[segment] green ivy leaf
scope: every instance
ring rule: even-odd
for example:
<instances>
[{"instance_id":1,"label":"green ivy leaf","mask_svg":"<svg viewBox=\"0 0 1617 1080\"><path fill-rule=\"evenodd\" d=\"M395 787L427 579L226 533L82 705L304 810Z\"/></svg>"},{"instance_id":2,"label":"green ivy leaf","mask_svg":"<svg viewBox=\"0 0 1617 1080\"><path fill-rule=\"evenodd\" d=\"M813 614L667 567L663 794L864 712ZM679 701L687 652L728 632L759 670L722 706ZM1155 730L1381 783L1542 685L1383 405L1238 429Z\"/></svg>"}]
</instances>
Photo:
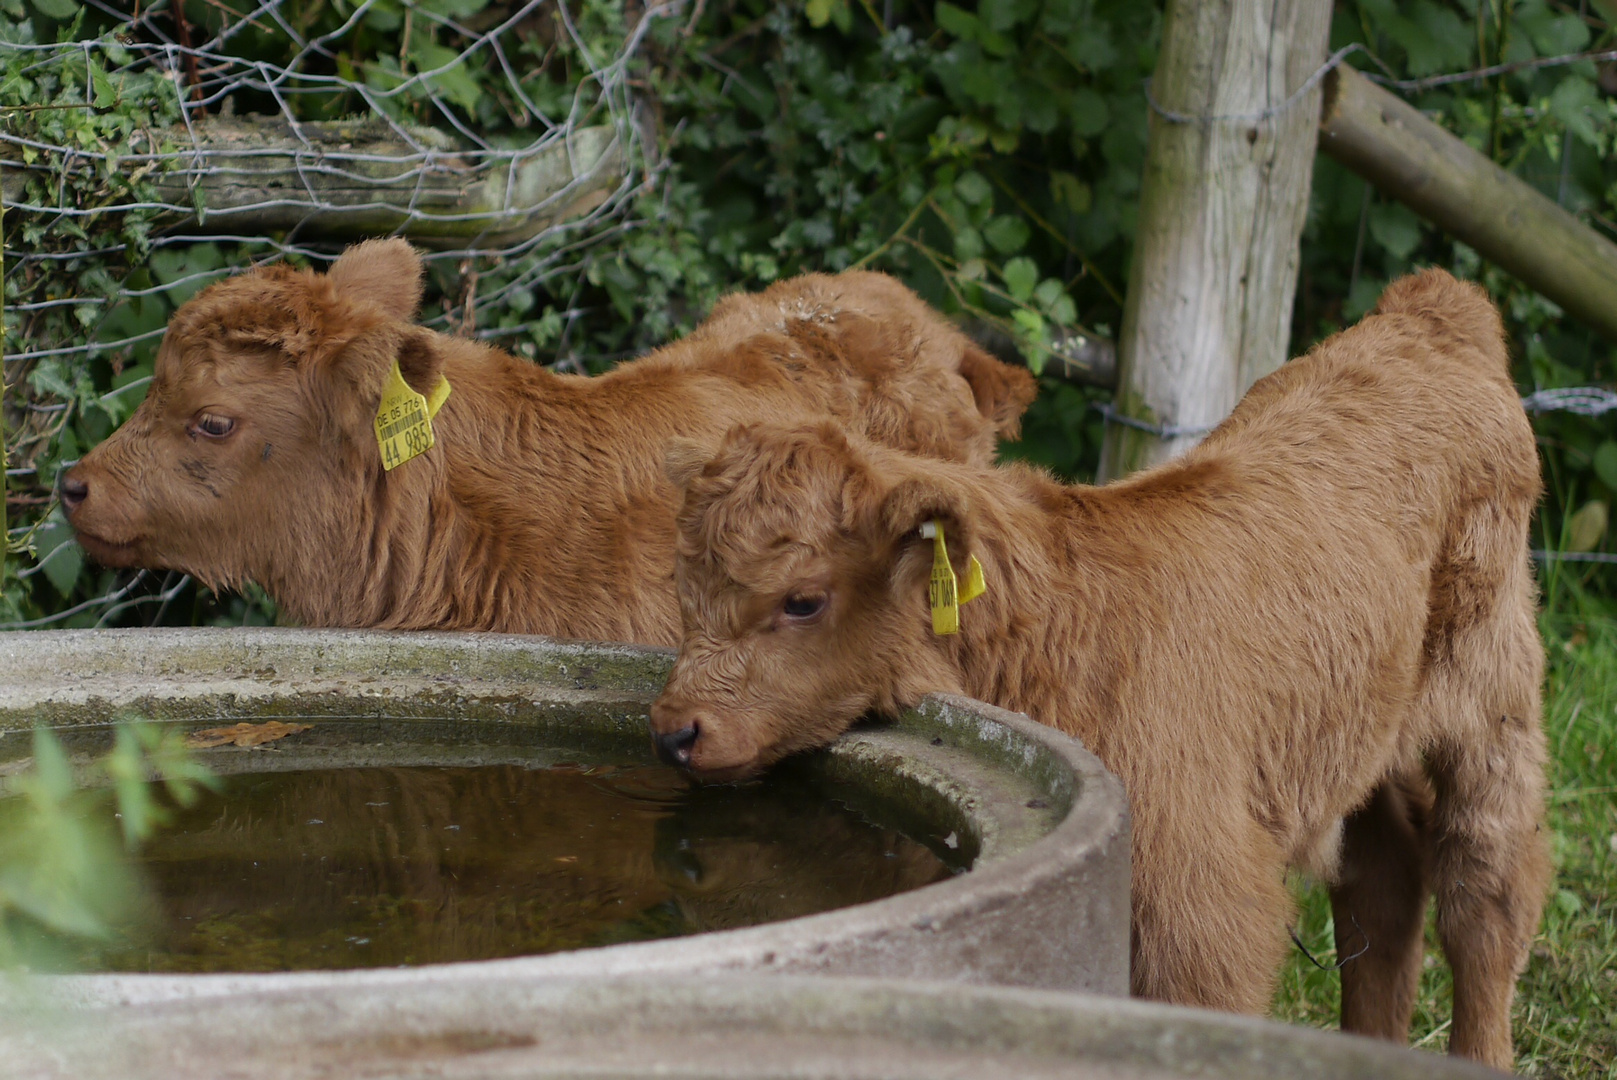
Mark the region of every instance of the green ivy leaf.
<instances>
[{"instance_id":1,"label":"green ivy leaf","mask_svg":"<svg viewBox=\"0 0 1617 1080\"><path fill-rule=\"evenodd\" d=\"M1050 304L1048 310L1051 320L1061 326L1065 327L1074 325L1077 320L1077 311L1075 303L1070 295L1063 293Z\"/></svg>"},{"instance_id":2,"label":"green ivy leaf","mask_svg":"<svg viewBox=\"0 0 1617 1080\"><path fill-rule=\"evenodd\" d=\"M1593 551L1606 535L1609 518L1609 505L1602 500L1591 500L1570 517L1567 523L1567 550L1578 553Z\"/></svg>"},{"instance_id":3,"label":"green ivy leaf","mask_svg":"<svg viewBox=\"0 0 1617 1080\"><path fill-rule=\"evenodd\" d=\"M477 77L465 60L456 62L461 53L457 50L424 41L412 42L408 55L417 72L434 72L425 81L428 86L451 102L465 109L474 109L482 95L482 89Z\"/></svg>"},{"instance_id":4,"label":"green ivy leaf","mask_svg":"<svg viewBox=\"0 0 1617 1080\"><path fill-rule=\"evenodd\" d=\"M953 36L968 41L979 41L983 35L983 27L977 16L943 0L936 4L934 11L934 18L938 26ZM815 2L829 2L829 0L810 0L811 7Z\"/></svg>"},{"instance_id":5,"label":"green ivy leaf","mask_svg":"<svg viewBox=\"0 0 1617 1080\"><path fill-rule=\"evenodd\" d=\"M1617 441L1607 439L1599 446L1593 456L1593 466L1597 476L1606 487L1617 494Z\"/></svg>"},{"instance_id":6,"label":"green ivy leaf","mask_svg":"<svg viewBox=\"0 0 1617 1080\"><path fill-rule=\"evenodd\" d=\"M984 25L994 33L1006 33L1020 23L1028 20L1037 13L1039 0L979 0L978 13Z\"/></svg>"},{"instance_id":7,"label":"green ivy leaf","mask_svg":"<svg viewBox=\"0 0 1617 1080\"><path fill-rule=\"evenodd\" d=\"M1516 23L1526 31L1539 56L1558 56L1577 52L1586 48L1590 40L1589 27L1573 12L1555 14L1540 1L1519 4L1514 14Z\"/></svg>"},{"instance_id":8,"label":"green ivy leaf","mask_svg":"<svg viewBox=\"0 0 1617 1080\"><path fill-rule=\"evenodd\" d=\"M1561 81L1549 98L1549 108L1551 113L1585 144L1598 149L1601 144L1600 135L1595 125L1593 111L1602 108L1599 96L1593 82L1581 76L1571 75Z\"/></svg>"},{"instance_id":9,"label":"green ivy leaf","mask_svg":"<svg viewBox=\"0 0 1617 1080\"><path fill-rule=\"evenodd\" d=\"M955 181L954 190L964 202L973 206L980 205L992 199L992 188L988 180L975 170L968 170Z\"/></svg>"},{"instance_id":10,"label":"green ivy leaf","mask_svg":"<svg viewBox=\"0 0 1617 1080\"><path fill-rule=\"evenodd\" d=\"M1385 250L1399 260L1406 260L1419 244L1421 239L1420 221L1412 211L1400 204L1392 203L1379 203L1371 207L1368 224L1370 234Z\"/></svg>"},{"instance_id":11,"label":"green ivy leaf","mask_svg":"<svg viewBox=\"0 0 1617 1080\"><path fill-rule=\"evenodd\" d=\"M59 20L71 19L81 10L81 4L76 0L30 0L34 8L41 13L51 18Z\"/></svg>"},{"instance_id":12,"label":"green ivy leaf","mask_svg":"<svg viewBox=\"0 0 1617 1080\"><path fill-rule=\"evenodd\" d=\"M982 236L977 229L967 226L956 231L954 235L954 251L956 258L964 262L968 262L981 257L984 251L984 245Z\"/></svg>"},{"instance_id":13,"label":"green ivy leaf","mask_svg":"<svg viewBox=\"0 0 1617 1080\"><path fill-rule=\"evenodd\" d=\"M1050 178L1050 190L1053 201L1075 214L1087 214L1091 208L1093 203L1093 193L1090 186L1070 172L1064 171L1053 171Z\"/></svg>"},{"instance_id":14,"label":"green ivy leaf","mask_svg":"<svg viewBox=\"0 0 1617 1080\"><path fill-rule=\"evenodd\" d=\"M490 0L416 0L415 6L421 10L441 15L447 18L461 20L476 14L489 6Z\"/></svg>"},{"instance_id":15,"label":"green ivy leaf","mask_svg":"<svg viewBox=\"0 0 1617 1080\"><path fill-rule=\"evenodd\" d=\"M36 534L38 561L51 583L62 597L71 596L84 564L84 553L74 540L72 529L65 524L53 523Z\"/></svg>"},{"instance_id":16,"label":"green ivy leaf","mask_svg":"<svg viewBox=\"0 0 1617 1080\"><path fill-rule=\"evenodd\" d=\"M1027 243L1031 234L1031 228L1023 218L1007 214L993 218L982 231L984 237L995 250L1002 254L1012 254L1022 249Z\"/></svg>"},{"instance_id":17,"label":"green ivy leaf","mask_svg":"<svg viewBox=\"0 0 1617 1080\"><path fill-rule=\"evenodd\" d=\"M1003 267L1001 275L1009 292L1015 300L1024 303L1030 299L1039 279L1039 273L1037 265L1032 259L1022 256L1010 260Z\"/></svg>"},{"instance_id":18,"label":"green ivy leaf","mask_svg":"<svg viewBox=\"0 0 1617 1080\"><path fill-rule=\"evenodd\" d=\"M92 58L89 64L89 68L94 96L93 105L99 109L109 109L116 105L119 99L119 95L99 63Z\"/></svg>"},{"instance_id":19,"label":"green ivy leaf","mask_svg":"<svg viewBox=\"0 0 1617 1080\"><path fill-rule=\"evenodd\" d=\"M1110 117L1110 110L1104 97L1092 89L1081 88L1073 92L1068 108L1068 118L1074 132L1082 137L1091 138L1102 133L1107 127Z\"/></svg>"}]
</instances>

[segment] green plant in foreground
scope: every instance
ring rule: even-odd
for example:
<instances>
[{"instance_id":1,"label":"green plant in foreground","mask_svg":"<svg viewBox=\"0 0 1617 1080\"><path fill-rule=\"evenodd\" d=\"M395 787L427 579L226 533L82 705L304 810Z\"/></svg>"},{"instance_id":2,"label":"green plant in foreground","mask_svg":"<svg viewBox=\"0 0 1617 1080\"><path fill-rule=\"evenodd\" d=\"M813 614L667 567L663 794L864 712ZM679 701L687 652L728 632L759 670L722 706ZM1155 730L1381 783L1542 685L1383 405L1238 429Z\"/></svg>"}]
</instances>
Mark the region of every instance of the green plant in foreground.
<instances>
[{"instance_id":1,"label":"green plant in foreground","mask_svg":"<svg viewBox=\"0 0 1617 1080\"><path fill-rule=\"evenodd\" d=\"M116 728L113 749L77 777L60 740L46 728L34 730L32 767L4 788L11 797L0 800L0 968L60 966L69 942L107 940L147 911L143 887L124 856L161 826L167 815L165 799L184 807L194 802L202 788L214 786L213 774L192 759L176 730L127 721Z\"/></svg>"}]
</instances>

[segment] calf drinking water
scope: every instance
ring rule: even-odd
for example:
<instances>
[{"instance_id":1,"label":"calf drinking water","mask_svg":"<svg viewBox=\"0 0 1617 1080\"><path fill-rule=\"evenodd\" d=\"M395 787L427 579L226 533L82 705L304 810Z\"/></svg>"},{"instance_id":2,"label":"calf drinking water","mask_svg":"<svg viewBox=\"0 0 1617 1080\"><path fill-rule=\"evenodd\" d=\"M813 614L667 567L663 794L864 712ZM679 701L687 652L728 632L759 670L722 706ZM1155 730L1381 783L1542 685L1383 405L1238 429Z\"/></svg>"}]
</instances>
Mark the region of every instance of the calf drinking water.
<instances>
[{"instance_id":1,"label":"calf drinking water","mask_svg":"<svg viewBox=\"0 0 1617 1080\"><path fill-rule=\"evenodd\" d=\"M932 462L873 445L830 424L733 430L716 455L675 445L668 468L683 488L676 573L684 629L679 659L651 718L659 751L699 776L732 779L834 738L865 713L901 710L932 690L966 694L1027 714L1079 737L1125 782L1133 815L1132 988L1143 997L1256 1013L1268 1008L1293 914L1284 871L1304 867L1331 883L1347 1030L1405 1039L1421 965L1425 902L1435 893L1440 938L1454 973L1453 1050L1505 1068L1512 1063L1509 1006L1547 885L1539 692L1542 664L1526 530L1541 487L1533 435L1509 379L1500 319L1480 289L1433 270L1390 285L1376 313L1256 384L1227 421L1182 459L1105 487L1063 486L1038 470Z\"/></svg>"}]
</instances>

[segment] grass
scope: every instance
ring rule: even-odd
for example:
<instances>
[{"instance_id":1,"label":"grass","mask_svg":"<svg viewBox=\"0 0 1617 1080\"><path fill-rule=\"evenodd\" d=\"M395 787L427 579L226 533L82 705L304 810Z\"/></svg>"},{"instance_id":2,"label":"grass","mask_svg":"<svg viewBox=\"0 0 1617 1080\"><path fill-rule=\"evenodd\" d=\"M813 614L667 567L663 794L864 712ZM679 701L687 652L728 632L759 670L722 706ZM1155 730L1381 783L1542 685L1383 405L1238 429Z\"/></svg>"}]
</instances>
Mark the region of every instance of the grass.
<instances>
[{"instance_id":1,"label":"grass","mask_svg":"<svg viewBox=\"0 0 1617 1080\"><path fill-rule=\"evenodd\" d=\"M1547 608L1540 622L1549 658L1544 717L1550 752L1548 816L1556 874L1530 960L1518 987L1514 1014L1517 1066L1523 1073L1546 1078L1617 1078L1617 607L1590 595L1574 577L1552 574L1546 584ZM1294 949L1283 971L1272 1014L1278 1019L1325 1028L1336 1027L1340 988L1337 972L1318 969ZM1425 966L1410 1039L1413 1044L1440 1052L1447 1047L1451 980L1429 922ZM1330 904L1322 887L1298 882L1299 937L1327 967L1335 960Z\"/></svg>"}]
</instances>

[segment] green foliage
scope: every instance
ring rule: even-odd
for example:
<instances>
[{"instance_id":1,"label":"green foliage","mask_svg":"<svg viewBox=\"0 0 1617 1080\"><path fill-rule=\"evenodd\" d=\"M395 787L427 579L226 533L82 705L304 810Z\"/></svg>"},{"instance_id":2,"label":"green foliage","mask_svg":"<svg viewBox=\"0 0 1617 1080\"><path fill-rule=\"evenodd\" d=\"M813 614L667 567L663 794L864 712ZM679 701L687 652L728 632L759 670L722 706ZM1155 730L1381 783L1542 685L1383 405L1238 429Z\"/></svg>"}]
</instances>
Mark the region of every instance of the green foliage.
<instances>
[{"instance_id":1,"label":"green foliage","mask_svg":"<svg viewBox=\"0 0 1617 1080\"><path fill-rule=\"evenodd\" d=\"M213 775L192 759L177 731L126 721L115 728L113 749L77 776L58 738L45 728L34 730L32 767L0 791L0 857L0 969L22 966L59 966L74 940L105 940L139 919L145 904L141 884L124 859L124 851L133 849L165 822L168 812L162 797L179 806L190 805L204 787L215 786Z\"/></svg>"}]
</instances>

